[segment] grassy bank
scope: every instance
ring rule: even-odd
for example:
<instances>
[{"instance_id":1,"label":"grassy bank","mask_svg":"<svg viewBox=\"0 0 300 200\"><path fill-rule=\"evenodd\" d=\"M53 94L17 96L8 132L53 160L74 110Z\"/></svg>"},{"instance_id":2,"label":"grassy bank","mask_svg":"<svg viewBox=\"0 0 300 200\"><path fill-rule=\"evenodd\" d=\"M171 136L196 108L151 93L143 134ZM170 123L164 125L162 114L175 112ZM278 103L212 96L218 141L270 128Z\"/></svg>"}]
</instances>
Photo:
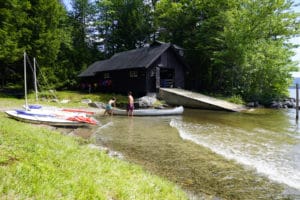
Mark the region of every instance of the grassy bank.
<instances>
[{"instance_id":1,"label":"grassy bank","mask_svg":"<svg viewBox=\"0 0 300 200\"><path fill-rule=\"evenodd\" d=\"M110 157L106 154L89 148L83 144L82 139L72 137L64 136L58 132L49 130L47 127L39 126L23 123L7 118L5 114L1 111L0 119L0 199L173 199L186 199L185 193L171 183L156 176L152 175L141 168L132 164L116 159ZM23 101L11 98L0 98L0 104L2 109L22 105Z\"/></svg>"},{"instance_id":2,"label":"grassy bank","mask_svg":"<svg viewBox=\"0 0 300 200\"><path fill-rule=\"evenodd\" d=\"M106 103L111 97L115 97L117 100L117 104L126 104L127 100L127 96L116 94L91 93L91 94L86 93L82 93L74 91L57 91L53 93L45 92L39 93L39 99L37 102L35 99L35 94L33 93L28 94L28 104L38 104L50 106L65 107L70 107L83 108L88 107L88 104L82 103L82 100L89 99L95 102L102 102ZM0 108L6 108L11 107L9 108L17 107L21 106L25 104L25 100L22 98L17 98L8 94L0 93ZM69 100L69 103L60 103L64 100Z\"/></svg>"}]
</instances>

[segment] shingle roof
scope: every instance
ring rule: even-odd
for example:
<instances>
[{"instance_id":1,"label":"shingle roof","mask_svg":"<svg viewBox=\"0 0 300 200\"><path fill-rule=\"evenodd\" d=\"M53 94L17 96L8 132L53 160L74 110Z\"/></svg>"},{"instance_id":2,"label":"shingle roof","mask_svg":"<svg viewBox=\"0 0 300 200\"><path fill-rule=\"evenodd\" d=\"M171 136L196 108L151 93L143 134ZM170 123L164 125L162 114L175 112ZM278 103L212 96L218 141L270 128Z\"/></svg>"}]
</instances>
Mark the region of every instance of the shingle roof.
<instances>
[{"instance_id":1,"label":"shingle roof","mask_svg":"<svg viewBox=\"0 0 300 200\"><path fill-rule=\"evenodd\" d=\"M170 43L166 43L157 45L158 43L155 45L127 51L118 53L113 56L109 59L108 60L98 61L89 66L86 70L79 74L79 77L85 77L92 76L97 72L117 70L133 68L148 68L152 63L158 59L160 55L164 53L166 50L172 46Z\"/></svg>"},{"instance_id":2,"label":"shingle roof","mask_svg":"<svg viewBox=\"0 0 300 200\"><path fill-rule=\"evenodd\" d=\"M105 60L101 61L97 61L92 64L84 71L77 76L80 77L85 77L94 76L94 73L96 69L99 65L101 65L107 61Z\"/></svg>"}]
</instances>

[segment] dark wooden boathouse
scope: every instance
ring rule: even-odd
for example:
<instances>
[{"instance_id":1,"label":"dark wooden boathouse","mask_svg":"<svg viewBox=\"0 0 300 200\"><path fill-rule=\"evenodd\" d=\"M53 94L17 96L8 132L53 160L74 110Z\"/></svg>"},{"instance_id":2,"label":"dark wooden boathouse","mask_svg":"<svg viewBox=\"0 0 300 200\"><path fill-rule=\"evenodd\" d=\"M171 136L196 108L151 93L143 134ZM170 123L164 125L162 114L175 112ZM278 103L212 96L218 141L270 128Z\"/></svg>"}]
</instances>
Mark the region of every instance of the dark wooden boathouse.
<instances>
[{"instance_id":1,"label":"dark wooden boathouse","mask_svg":"<svg viewBox=\"0 0 300 200\"><path fill-rule=\"evenodd\" d=\"M145 47L118 53L114 55L109 59L96 62L92 64L84 71L78 75L81 79L81 88L87 91L90 86L92 91L111 92L125 94L129 91L133 91L135 95L144 95L148 93L157 92L160 87L171 88L185 88L185 78L188 68L188 67L184 61L182 49L173 44L167 43L154 42L151 46Z\"/></svg>"}]
</instances>

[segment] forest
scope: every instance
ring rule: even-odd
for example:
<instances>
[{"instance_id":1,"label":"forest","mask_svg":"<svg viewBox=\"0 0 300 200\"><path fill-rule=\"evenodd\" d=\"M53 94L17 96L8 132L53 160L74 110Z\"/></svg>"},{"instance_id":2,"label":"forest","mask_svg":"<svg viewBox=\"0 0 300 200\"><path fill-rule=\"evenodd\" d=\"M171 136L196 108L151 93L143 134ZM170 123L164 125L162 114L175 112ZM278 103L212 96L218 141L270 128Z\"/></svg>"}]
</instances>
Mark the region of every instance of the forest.
<instances>
[{"instance_id":1,"label":"forest","mask_svg":"<svg viewBox=\"0 0 300 200\"><path fill-rule=\"evenodd\" d=\"M295 45L291 43L290 39L300 34L300 14L293 11L293 7L298 6L295 1L289 0L145 0L71 0L71 9L67 9L62 0L0 0L0 88L4 88L23 84L23 52L26 52L30 59L36 58L39 68L38 78L40 86L61 89L76 89L78 85L77 75L95 61L109 58L115 53L145 46L155 41L170 42L183 48L185 52L185 58L191 68L188 74L187 88L202 92L218 94L225 96L237 96L247 101L258 101L264 103L284 97L291 82L290 72L298 70L298 64L291 59L294 54ZM39 74L45 74L42 80Z\"/></svg>"}]
</instances>

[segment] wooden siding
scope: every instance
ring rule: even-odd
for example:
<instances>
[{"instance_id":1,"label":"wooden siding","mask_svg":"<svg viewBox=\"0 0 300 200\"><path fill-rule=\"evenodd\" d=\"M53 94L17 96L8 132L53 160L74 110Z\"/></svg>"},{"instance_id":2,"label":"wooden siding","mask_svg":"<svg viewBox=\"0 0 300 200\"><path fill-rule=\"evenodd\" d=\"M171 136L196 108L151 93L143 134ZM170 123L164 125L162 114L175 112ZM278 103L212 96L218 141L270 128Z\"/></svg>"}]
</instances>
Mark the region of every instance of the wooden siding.
<instances>
[{"instance_id":1,"label":"wooden siding","mask_svg":"<svg viewBox=\"0 0 300 200\"><path fill-rule=\"evenodd\" d=\"M129 91L140 94L141 93L145 93L146 87L146 73L145 69L126 69L126 70L102 72L95 75L96 80L99 86L97 91L108 92L113 92L125 94ZM109 73L109 78L105 78L105 73ZM109 84L104 84L107 83Z\"/></svg>"},{"instance_id":2,"label":"wooden siding","mask_svg":"<svg viewBox=\"0 0 300 200\"><path fill-rule=\"evenodd\" d=\"M168 51L163 54L162 53L161 65L162 63L162 68L174 69L174 83L173 87L184 88L185 86L185 68L181 61L177 58L176 54L172 51Z\"/></svg>"},{"instance_id":3,"label":"wooden siding","mask_svg":"<svg viewBox=\"0 0 300 200\"><path fill-rule=\"evenodd\" d=\"M90 77L82 78L81 88L88 91L88 84L92 85L92 91L107 92L126 94L128 91L132 91L136 95L144 95L149 92L158 92L159 87L169 87L184 88L185 84L185 74L186 68L182 61L174 51L174 50L170 48L163 53L147 68L143 68L143 67L127 69L108 71L104 71L96 73L95 75ZM159 71L159 74L156 73Z\"/></svg>"}]
</instances>

